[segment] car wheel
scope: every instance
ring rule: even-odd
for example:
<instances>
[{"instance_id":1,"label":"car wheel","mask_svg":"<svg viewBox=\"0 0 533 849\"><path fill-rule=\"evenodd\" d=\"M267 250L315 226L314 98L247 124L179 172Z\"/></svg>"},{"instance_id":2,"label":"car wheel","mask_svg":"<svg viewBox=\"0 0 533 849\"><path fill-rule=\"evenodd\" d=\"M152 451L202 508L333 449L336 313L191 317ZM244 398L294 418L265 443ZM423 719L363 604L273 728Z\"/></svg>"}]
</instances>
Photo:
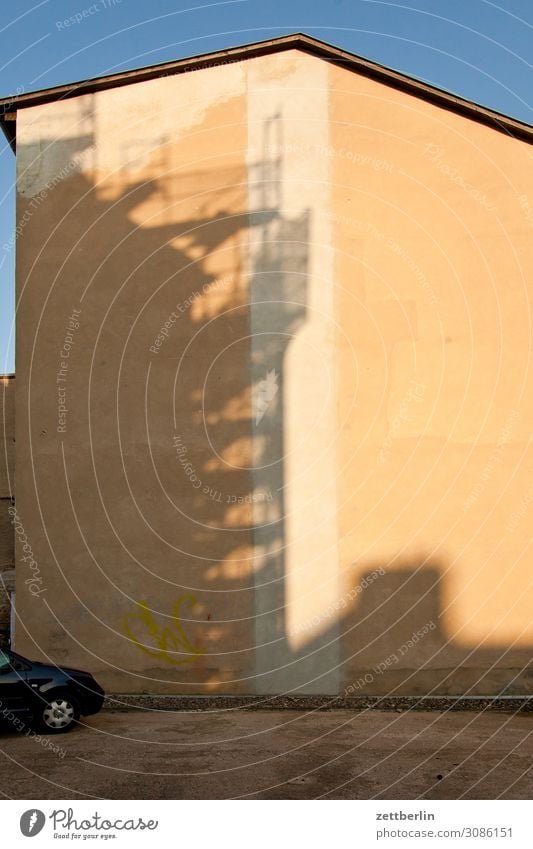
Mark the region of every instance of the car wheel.
<instances>
[{"instance_id":1,"label":"car wheel","mask_svg":"<svg viewBox=\"0 0 533 849\"><path fill-rule=\"evenodd\" d=\"M75 698L68 693L58 693L50 697L46 704L42 705L40 709L39 725L48 733L62 733L70 730L79 719L80 715L80 709L78 703Z\"/></svg>"}]
</instances>

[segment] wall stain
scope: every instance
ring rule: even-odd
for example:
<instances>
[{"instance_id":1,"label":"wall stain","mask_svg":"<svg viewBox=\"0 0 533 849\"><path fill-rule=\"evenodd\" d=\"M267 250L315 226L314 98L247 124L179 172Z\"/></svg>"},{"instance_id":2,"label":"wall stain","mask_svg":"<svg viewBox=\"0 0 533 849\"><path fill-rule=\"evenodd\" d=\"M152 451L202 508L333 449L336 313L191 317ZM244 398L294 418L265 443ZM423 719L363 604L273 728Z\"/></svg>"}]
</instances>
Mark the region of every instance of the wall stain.
<instances>
[{"instance_id":1,"label":"wall stain","mask_svg":"<svg viewBox=\"0 0 533 849\"><path fill-rule=\"evenodd\" d=\"M170 618L172 624L161 628L148 604L144 601L136 602L136 609L125 616L123 620L123 627L126 637L134 643L144 653L172 665L181 665L193 662L198 655L203 655L206 649L193 646L187 637L181 623L182 609L186 606L190 611L196 603L196 597L187 594L178 596L174 604ZM188 654L188 657L179 657L183 654Z\"/></svg>"}]
</instances>

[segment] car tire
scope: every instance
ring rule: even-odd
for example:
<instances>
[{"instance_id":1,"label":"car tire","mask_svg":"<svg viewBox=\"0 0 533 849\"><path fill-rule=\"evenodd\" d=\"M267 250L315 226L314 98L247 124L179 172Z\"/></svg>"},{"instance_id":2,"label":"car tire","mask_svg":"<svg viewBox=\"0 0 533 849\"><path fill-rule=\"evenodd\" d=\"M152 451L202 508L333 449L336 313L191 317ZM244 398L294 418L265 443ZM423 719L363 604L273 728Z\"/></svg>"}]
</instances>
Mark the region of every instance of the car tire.
<instances>
[{"instance_id":1,"label":"car tire","mask_svg":"<svg viewBox=\"0 0 533 849\"><path fill-rule=\"evenodd\" d=\"M73 728L80 718L80 707L76 698L69 692L62 691L51 694L46 697L46 701L41 701L36 715L37 723L42 730L49 734L65 733Z\"/></svg>"}]
</instances>

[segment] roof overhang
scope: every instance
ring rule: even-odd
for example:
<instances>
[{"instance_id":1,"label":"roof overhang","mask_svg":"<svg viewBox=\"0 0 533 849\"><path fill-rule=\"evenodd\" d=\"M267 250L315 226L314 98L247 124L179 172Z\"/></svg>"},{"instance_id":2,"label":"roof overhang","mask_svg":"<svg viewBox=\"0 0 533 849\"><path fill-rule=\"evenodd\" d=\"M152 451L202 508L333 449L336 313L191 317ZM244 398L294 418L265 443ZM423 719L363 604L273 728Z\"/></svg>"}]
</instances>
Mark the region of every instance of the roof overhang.
<instances>
[{"instance_id":1,"label":"roof overhang","mask_svg":"<svg viewBox=\"0 0 533 849\"><path fill-rule=\"evenodd\" d=\"M512 137L521 139L531 143L533 139L533 126L472 102L304 34L297 33L277 38L129 71L0 99L0 125L14 151L16 146L16 114L19 109L30 107L166 76L178 74L227 63L243 61L250 58L296 49L376 80L491 127Z\"/></svg>"}]
</instances>

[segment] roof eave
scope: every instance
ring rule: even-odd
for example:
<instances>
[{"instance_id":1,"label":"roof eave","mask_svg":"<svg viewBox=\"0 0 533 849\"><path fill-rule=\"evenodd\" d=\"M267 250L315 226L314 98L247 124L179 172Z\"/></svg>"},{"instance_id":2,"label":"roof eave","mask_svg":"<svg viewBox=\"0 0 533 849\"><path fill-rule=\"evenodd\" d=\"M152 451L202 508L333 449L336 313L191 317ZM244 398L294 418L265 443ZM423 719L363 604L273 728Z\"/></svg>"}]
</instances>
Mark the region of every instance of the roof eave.
<instances>
[{"instance_id":1,"label":"roof eave","mask_svg":"<svg viewBox=\"0 0 533 849\"><path fill-rule=\"evenodd\" d=\"M510 136L533 143L533 127L525 123L410 77L301 33L290 35L161 64L91 79L34 92L27 93L0 100L0 124L14 150L16 130L6 126L9 122L16 125L12 119L17 110L143 81L238 61L285 50L298 49L389 85L493 128Z\"/></svg>"}]
</instances>

